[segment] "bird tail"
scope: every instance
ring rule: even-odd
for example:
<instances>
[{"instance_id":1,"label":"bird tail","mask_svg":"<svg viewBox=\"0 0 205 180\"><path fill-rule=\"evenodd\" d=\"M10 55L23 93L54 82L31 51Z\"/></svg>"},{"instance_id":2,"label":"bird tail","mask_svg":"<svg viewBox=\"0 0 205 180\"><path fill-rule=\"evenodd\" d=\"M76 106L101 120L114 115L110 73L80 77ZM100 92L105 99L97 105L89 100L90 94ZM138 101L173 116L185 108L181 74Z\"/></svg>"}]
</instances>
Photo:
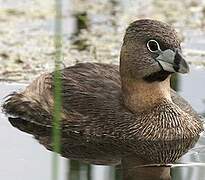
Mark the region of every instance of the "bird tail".
<instances>
[{"instance_id":1,"label":"bird tail","mask_svg":"<svg viewBox=\"0 0 205 180\"><path fill-rule=\"evenodd\" d=\"M51 75L49 74L43 74L34 80L23 92L19 92L19 93L15 92L7 96L2 108L5 113L13 116L25 119L29 119L40 123L44 123L45 122L51 118L50 112L52 112L53 106L53 104L52 89L50 84L51 80Z\"/></svg>"},{"instance_id":2,"label":"bird tail","mask_svg":"<svg viewBox=\"0 0 205 180\"><path fill-rule=\"evenodd\" d=\"M6 97L6 99L2 106L3 112L9 116L9 120L12 125L17 128L23 131L32 134L44 135L41 133L50 133L51 125L52 127L51 121L52 117L49 112L44 109L41 104L38 100L31 99L31 97L23 95L25 94L23 93L17 93L15 92Z\"/></svg>"},{"instance_id":3,"label":"bird tail","mask_svg":"<svg viewBox=\"0 0 205 180\"><path fill-rule=\"evenodd\" d=\"M32 98L29 96L24 95L24 93L17 93L15 92L6 97L6 99L2 106L2 108L4 113L15 117L19 117L25 119L29 119L34 120L41 118L50 118L50 115L48 111L43 107L42 106L41 102L36 99ZM40 121L39 119L38 121Z\"/></svg>"}]
</instances>

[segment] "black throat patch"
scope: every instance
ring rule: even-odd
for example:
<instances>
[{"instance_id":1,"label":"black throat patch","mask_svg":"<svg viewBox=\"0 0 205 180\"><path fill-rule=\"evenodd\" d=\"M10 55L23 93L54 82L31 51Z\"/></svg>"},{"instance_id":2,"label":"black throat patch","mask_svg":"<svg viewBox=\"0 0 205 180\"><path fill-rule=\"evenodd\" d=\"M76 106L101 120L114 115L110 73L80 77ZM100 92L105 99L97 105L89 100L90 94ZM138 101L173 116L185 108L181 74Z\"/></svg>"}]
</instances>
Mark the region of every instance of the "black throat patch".
<instances>
[{"instance_id":1,"label":"black throat patch","mask_svg":"<svg viewBox=\"0 0 205 180\"><path fill-rule=\"evenodd\" d=\"M142 78L147 82L152 83L153 82L158 81L161 82L159 81L163 81L171 74L173 73L166 71L162 70L157 72L156 72Z\"/></svg>"}]
</instances>

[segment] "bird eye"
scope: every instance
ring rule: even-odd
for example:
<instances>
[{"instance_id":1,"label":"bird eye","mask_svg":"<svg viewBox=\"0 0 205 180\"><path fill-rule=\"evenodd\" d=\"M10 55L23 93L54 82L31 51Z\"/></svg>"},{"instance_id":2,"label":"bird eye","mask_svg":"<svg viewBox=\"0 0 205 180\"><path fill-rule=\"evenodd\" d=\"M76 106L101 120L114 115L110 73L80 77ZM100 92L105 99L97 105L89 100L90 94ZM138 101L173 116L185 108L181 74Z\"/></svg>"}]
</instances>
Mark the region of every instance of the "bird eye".
<instances>
[{"instance_id":1,"label":"bird eye","mask_svg":"<svg viewBox=\"0 0 205 180\"><path fill-rule=\"evenodd\" d=\"M149 40L147 43L147 47L150 52L157 52L159 49L161 51L159 44L156 40Z\"/></svg>"}]
</instances>

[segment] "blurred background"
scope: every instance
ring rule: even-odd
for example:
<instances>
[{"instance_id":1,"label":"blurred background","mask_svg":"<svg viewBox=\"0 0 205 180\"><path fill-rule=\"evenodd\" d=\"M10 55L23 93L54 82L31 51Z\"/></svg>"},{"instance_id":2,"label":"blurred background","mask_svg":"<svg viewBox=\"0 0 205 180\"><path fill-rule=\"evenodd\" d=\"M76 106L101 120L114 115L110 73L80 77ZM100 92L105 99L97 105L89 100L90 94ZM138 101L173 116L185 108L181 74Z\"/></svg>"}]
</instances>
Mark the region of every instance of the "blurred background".
<instances>
[{"instance_id":1,"label":"blurred background","mask_svg":"<svg viewBox=\"0 0 205 180\"><path fill-rule=\"evenodd\" d=\"M175 76L172 83L174 89L178 90L181 95L188 100L191 104L201 115L205 115L205 4L205 0L185 0L183 1L173 0L85 0L62 0L63 6L63 51L62 66L68 66L80 62L94 62L119 64L119 53L124 32L129 23L140 18L152 18L166 22L174 26L179 33L182 40L182 46L184 55L191 66L191 71L189 75ZM47 0L0 0L0 102L10 92L18 90L22 88L40 74L54 69L55 47L54 49L55 1ZM52 153L47 150L41 145L31 136L16 129L11 126L4 115L0 113L0 140L1 144L0 153L0 178L6 180L34 180L38 179L51 180L51 159ZM97 166L84 164L60 157L60 180L120 180L121 176L120 167ZM205 180L205 176L203 167L194 167L173 168L173 179L182 180ZM183 157L180 162L205 162L205 157L203 148L199 148L192 151ZM205 140L202 136L197 147L204 147Z\"/></svg>"}]
</instances>

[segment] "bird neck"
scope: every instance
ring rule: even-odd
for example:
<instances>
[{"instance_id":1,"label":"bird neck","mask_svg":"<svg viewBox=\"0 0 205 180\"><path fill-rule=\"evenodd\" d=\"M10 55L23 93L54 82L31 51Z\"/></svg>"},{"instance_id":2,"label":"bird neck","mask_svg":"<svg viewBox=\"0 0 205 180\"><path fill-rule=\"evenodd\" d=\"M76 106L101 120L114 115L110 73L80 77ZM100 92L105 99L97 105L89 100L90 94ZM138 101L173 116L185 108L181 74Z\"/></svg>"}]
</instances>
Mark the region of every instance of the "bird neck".
<instances>
[{"instance_id":1,"label":"bird neck","mask_svg":"<svg viewBox=\"0 0 205 180\"><path fill-rule=\"evenodd\" d=\"M171 180L170 169L170 167L148 167L140 168L135 166L133 167L123 167L123 180Z\"/></svg>"},{"instance_id":2,"label":"bird neck","mask_svg":"<svg viewBox=\"0 0 205 180\"><path fill-rule=\"evenodd\" d=\"M142 112L158 104L164 100L173 101L171 100L170 85L170 75L168 78L163 81L158 82L158 81L153 82L149 83L143 80L139 80L122 78L122 82L123 100L126 107L133 112Z\"/></svg>"},{"instance_id":3,"label":"bird neck","mask_svg":"<svg viewBox=\"0 0 205 180\"><path fill-rule=\"evenodd\" d=\"M157 166L153 166L149 163L145 161L142 159L132 156L127 156L122 159L121 163L123 171L123 180L160 180L171 180L170 169L170 167ZM146 167L146 165L149 165L149 164L151 165Z\"/></svg>"}]
</instances>

